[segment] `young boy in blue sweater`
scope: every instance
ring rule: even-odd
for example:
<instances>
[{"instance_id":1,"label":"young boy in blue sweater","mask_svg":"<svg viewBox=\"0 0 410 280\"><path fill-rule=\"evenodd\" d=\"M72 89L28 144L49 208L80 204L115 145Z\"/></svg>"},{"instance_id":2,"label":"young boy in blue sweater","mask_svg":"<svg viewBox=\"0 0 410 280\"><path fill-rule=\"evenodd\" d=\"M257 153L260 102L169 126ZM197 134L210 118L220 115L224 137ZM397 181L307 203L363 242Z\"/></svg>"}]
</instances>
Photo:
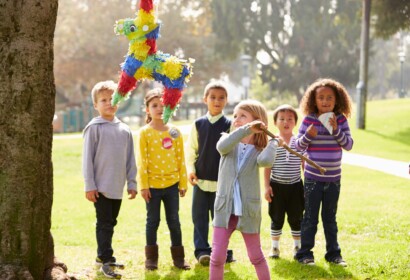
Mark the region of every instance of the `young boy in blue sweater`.
<instances>
[{"instance_id":1,"label":"young boy in blue sweater","mask_svg":"<svg viewBox=\"0 0 410 280\"><path fill-rule=\"evenodd\" d=\"M231 120L225 117L223 111L227 103L228 92L224 84L219 81L213 81L206 86L204 92L203 101L207 105L208 111L205 115L199 118L193 123L188 140L187 155L187 165L189 182L193 185L192 215L192 219L194 226L194 236L195 256L199 263L205 266L209 265L211 251L211 247L208 241L209 225L209 215L213 220L214 214L214 206L218 174L220 155L216 149L216 144L221 136L221 133L230 131L231 124ZM227 257L227 262L233 262L232 250L228 250Z\"/></svg>"}]
</instances>

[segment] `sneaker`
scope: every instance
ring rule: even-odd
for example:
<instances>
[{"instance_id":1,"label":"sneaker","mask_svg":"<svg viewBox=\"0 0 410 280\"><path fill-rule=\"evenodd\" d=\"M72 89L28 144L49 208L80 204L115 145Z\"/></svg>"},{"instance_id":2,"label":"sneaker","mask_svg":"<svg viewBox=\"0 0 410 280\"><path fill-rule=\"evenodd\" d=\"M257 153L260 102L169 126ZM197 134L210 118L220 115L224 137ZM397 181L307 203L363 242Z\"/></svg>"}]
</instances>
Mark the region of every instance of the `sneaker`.
<instances>
[{"instance_id":1,"label":"sneaker","mask_svg":"<svg viewBox=\"0 0 410 280\"><path fill-rule=\"evenodd\" d=\"M198 259L198 262L203 266L209 266L210 260L210 256L206 254L203 254L205 255L201 255Z\"/></svg>"},{"instance_id":2,"label":"sneaker","mask_svg":"<svg viewBox=\"0 0 410 280\"><path fill-rule=\"evenodd\" d=\"M347 263L341 258L343 257L338 257L329 262L343 267L345 267L347 266Z\"/></svg>"},{"instance_id":3,"label":"sneaker","mask_svg":"<svg viewBox=\"0 0 410 280\"><path fill-rule=\"evenodd\" d=\"M115 272L112 267L108 264L103 264L101 267L100 271L108 278L119 279L123 278L122 277L122 275Z\"/></svg>"},{"instance_id":4,"label":"sneaker","mask_svg":"<svg viewBox=\"0 0 410 280\"><path fill-rule=\"evenodd\" d=\"M296 246L295 246L293 250L293 254L294 260L296 257L296 253L297 255L298 250L300 250L300 247Z\"/></svg>"},{"instance_id":5,"label":"sneaker","mask_svg":"<svg viewBox=\"0 0 410 280\"><path fill-rule=\"evenodd\" d=\"M270 257L268 258L279 258L280 252L279 248L272 247L270 252L268 256Z\"/></svg>"},{"instance_id":6,"label":"sneaker","mask_svg":"<svg viewBox=\"0 0 410 280\"><path fill-rule=\"evenodd\" d=\"M313 258L307 258L299 260L298 261L298 262L304 265L314 266L315 264L315 262Z\"/></svg>"},{"instance_id":7,"label":"sneaker","mask_svg":"<svg viewBox=\"0 0 410 280\"><path fill-rule=\"evenodd\" d=\"M112 268L116 268L123 269L125 268L124 264L120 263L118 263L115 261L110 261L105 263L106 264L112 267ZM99 258L97 257L95 261L95 264L97 268L99 268L103 265L103 261Z\"/></svg>"}]
</instances>

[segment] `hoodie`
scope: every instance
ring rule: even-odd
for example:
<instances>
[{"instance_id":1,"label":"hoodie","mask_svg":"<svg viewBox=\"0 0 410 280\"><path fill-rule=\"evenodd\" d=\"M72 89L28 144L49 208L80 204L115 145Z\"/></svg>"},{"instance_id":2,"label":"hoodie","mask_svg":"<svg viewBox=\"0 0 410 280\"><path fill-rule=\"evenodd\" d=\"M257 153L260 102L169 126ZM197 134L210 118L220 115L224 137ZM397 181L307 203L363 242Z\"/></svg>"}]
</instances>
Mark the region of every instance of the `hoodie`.
<instances>
[{"instance_id":1,"label":"hoodie","mask_svg":"<svg viewBox=\"0 0 410 280\"><path fill-rule=\"evenodd\" d=\"M124 186L127 181L127 190L136 190L136 176L137 172L134 151L133 137L130 128L115 117L111 122L99 116L91 120L83 130L84 145L83 146L83 159L82 166L85 185L85 191L97 190L106 197L112 199L122 199Z\"/></svg>"}]
</instances>

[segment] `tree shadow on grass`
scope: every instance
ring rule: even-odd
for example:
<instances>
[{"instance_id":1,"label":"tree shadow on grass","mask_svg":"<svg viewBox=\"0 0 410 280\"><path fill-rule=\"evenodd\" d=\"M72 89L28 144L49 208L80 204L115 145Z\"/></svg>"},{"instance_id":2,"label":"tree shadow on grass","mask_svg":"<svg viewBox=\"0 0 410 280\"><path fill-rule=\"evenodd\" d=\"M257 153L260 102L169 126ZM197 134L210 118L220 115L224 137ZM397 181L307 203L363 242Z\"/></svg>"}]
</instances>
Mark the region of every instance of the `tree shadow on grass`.
<instances>
[{"instance_id":1,"label":"tree shadow on grass","mask_svg":"<svg viewBox=\"0 0 410 280\"><path fill-rule=\"evenodd\" d=\"M313 266L302 265L296 261L292 261L285 259L280 258L273 261L269 261L269 265L271 269L271 278L273 279L277 278L275 275L288 279L352 279L357 280L358 278L345 268L336 265L330 264L328 270L324 267L317 264Z\"/></svg>"},{"instance_id":2,"label":"tree shadow on grass","mask_svg":"<svg viewBox=\"0 0 410 280\"><path fill-rule=\"evenodd\" d=\"M379 131L372 130L370 129L364 131L366 132L379 137L390 141L398 142L405 145L410 146L410 140L409 142L410 136L410 128L405 129L407 130L403 130L392 135L388 135L380 133Z\"/></svg>"}]
</instances>

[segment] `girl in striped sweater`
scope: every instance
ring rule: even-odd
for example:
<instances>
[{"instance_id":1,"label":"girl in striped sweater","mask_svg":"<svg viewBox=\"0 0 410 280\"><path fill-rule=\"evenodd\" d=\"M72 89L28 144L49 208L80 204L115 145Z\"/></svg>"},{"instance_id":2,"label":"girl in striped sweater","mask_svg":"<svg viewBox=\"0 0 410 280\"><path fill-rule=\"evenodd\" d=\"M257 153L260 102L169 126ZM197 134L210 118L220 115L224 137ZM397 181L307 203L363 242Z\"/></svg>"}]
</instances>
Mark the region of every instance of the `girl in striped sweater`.
<instances>
[{"instance_id":1,"label":"girl in striped sweater","mask_svg":"<svg viewBox=\"0 0 410 280\"><path fill-rule=\"evenodd\" d=\"M328 170L323 174L306 162L305 166L304 175L305 211L301 226L301 249L297 252L296 258L301 264L314 265L314 258L312 250L314 246L317 229L319 211L320 207L326 242L326 251L325 258L328 262L343 266L347 265L341 255L341 251L337 239L338 229L336 219L336 215L341 185L341 171L342 149L352 150L353 142L347 120L351 113L351 100L345 88L337 81L330 79L320 79L315 82L307 89L301 102L301 111L306 115L301 124L295 145L297 149L306 152L308 157ZM330 115L328 119L322 117Z\"/></svg>"}]
</instances>

